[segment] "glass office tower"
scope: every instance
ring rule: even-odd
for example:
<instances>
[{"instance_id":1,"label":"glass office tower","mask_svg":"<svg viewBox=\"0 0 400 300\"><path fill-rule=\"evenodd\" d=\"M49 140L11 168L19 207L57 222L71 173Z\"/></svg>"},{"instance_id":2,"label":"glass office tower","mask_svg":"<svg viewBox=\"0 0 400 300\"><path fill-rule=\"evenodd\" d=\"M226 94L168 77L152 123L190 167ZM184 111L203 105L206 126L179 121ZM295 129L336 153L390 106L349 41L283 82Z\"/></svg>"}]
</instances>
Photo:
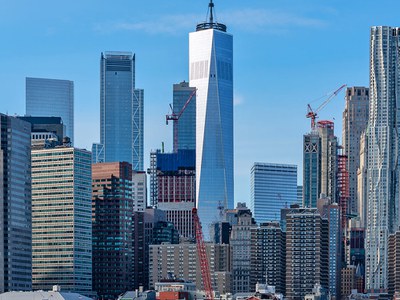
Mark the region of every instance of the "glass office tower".
<instances>
[{"instance_id":1,"label":"glass office tower","mask_svg":"<svg viewBox=\"0 0 400 300\"><path fill-rule=\"evenodd\" d=\"M36 117L61 117L64 125L66 126L66 130L65 135L69 137L72 144L74 140L74 81L53 79L35 78L26 77L26 115Z\"/></svg>"},{"instance_id":2,"label":"glass office tower","mask_svg":"<svg viewBox=\"0 0 400 300\"><path fill-rule=\"evenodd\" d=\"M30 291L32 288L32 263L31 240L32 225L31 218L31 157L30 153L31 141L31 124L17 118L0 114L0 216L0 293L11 291Z\"/></svg>"},{"instance_id":3,"label":"glass office tower","mask_svg":"<svg viewBox=\"0 0 400 300\"><path fill-rule=\"evenodd\" d=\"M251 193L250 208L253 213L255 220L258 224L269 221L280 221L280 210L297 202L297 165L265 163L254 163L254 164L251 170Z\"/></svg>"},{"instance_id":4,"label":"glass office tower","mask_svg":"<svg viewBox=\"0 0 400 300\"><path fill-rule=\"evenodd\" d=\"M135 55L130 52L105 52L101 54L101 65L100 78L101 82L100 99L100 144L104 145L105 162L110 162L125 161L131 163L134 170L143 170L143 104L144 92L140 89L135 89Z\"/></svg>"},{"instance_id":5,"label":"glass office tower","mask_svg":"<svg viewBox=\"0 0 400 300\"><path fill-rule=\"evenodd\" d=\"M196 99L196 203L200 219L203 225L203 231L206 239L209 239L209 230L211 223L219 220L219 213L218 208L233 208L234 200L233 159L233 36L226 32L226 25L213 22L213 5L211 1L210 6L210 22L198 24L195 32L189 34L189 86L197 88Z\"/></svg>"},{"instance_id":6,"label":"glass office tower","mask_svg":"<svg viewBox=\"0 0 400 300\"><path fill-rule=\"evenodd\" d=\"M174 127L174 134L177 133L177 137L174 136L174 140L177 139L177 149L174 149L174 153L178 151L178 149L185 150L196 150L196 95L193 95L189 103L180 117L178 122L174 121L174 126L178 126L177 132ZM179 114L182 110L191 95L195 89L194 87L190 87L188 82L183 81L183 82L173 85L173 114Z\"/></svg>"}]
</instances>

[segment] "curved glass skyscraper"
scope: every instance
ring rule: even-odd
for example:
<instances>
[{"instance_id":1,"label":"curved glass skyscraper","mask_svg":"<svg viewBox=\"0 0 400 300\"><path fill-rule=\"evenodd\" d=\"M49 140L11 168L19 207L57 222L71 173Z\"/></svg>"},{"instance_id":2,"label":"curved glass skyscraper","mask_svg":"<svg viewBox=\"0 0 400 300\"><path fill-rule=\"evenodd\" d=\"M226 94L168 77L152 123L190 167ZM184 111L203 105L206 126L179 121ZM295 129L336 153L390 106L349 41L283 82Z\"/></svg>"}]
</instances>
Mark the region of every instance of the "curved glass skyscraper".
<instances>
[{"instance_id":1,"label":"curved glass skyscraper","mask_svg":"<svg viewBox=\"0 0 400 300\"><path fill-rule=\"evenodd\" d=\"M213 21L213 3L210 1L210 17L209 22L198 24L195 32L189 34L189 85L197 88L196 99L196 204L206 240L209 236L209 228L211 223L219 219L219 209L226 208L233 208L234 200L233 165L233 53L232 49L233 41L232 35L227 33L225 25Z\"/></svg>"},{"instance_id":2,"label":"curved glass skyscraper","mask_svg":"<svg viewBox=\"0 0 400 300\"><path fill-rule=\"evenodd\" d=\"M371 27L370 52L370 98L368 126L366 135L367 139L367 219L365 252L366 250L366 290L386 289L388 282L388 235L398 228L399 220L399 155L400 103L399 90L400 74L399 70L400 64L400 28L384 26Z\"/></svg>"}]
</instances>

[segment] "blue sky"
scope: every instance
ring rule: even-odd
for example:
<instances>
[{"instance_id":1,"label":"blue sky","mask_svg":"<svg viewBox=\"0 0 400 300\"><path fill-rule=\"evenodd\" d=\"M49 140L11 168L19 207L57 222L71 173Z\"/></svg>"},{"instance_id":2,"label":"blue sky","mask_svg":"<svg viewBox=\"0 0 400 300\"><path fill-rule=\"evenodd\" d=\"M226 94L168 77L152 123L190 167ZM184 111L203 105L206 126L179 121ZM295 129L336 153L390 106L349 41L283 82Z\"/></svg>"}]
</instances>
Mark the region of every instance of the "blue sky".
<instances>
[{"instance_id":1,"label":"blue sky","mask_svg":"<svg viewBox=\"0 0 400 300\"><path fill-rule=\"evenodd\" d=\"M309 130L309 119L305 118L306 104L334 90L342 84L369 86L369 26L378 25L399 26L400 1L379 1L357 0L345 1L297 0L245 0L215 0L217 20L226 24L234 37L235 155L235 202L248 202L250 195L250 169L254 161L297 164L300 184L302 176L302 135ZM159 148L164 140L167 151L172 149L172 127L165 126L165 115L172 100L172 84L188 79L188 33L194 30L196 24L205 19L208 0L148 0L144 1L126 0L105 1L101 0L69 1L29 0L0 0L0 113L25 114L25 76L74 80L75 86L75 146L91 149L92 142L99 141L99 60L101 51L132 51L136 53L136 87L145 89L145 165L148 166L148 150ZM341 141L341 119L344 103L342 91L320 114L321 119L335 119L337 135Z\"/></svg>"}]
</instances>

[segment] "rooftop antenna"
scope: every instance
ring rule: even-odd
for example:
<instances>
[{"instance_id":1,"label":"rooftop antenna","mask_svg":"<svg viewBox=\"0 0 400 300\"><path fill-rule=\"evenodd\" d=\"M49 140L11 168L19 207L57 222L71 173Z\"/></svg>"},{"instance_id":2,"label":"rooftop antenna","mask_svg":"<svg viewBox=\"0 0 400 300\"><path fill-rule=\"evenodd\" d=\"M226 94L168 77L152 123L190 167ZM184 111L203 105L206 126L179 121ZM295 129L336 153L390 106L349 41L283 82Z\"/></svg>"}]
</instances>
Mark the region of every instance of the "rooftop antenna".
<instances>
[{"instance_id":1,"label":"rooftop antenna","mask_svg":"<svg viewBox=\"0 0 400 300\"><path fill-rule=\"evenodd\" d=\"M209 6L210 14L210 20L209 24L210 22L212 25L213 21L213 12L214 4L212 0L210 0Z\"/></svg>"}]
</instances>

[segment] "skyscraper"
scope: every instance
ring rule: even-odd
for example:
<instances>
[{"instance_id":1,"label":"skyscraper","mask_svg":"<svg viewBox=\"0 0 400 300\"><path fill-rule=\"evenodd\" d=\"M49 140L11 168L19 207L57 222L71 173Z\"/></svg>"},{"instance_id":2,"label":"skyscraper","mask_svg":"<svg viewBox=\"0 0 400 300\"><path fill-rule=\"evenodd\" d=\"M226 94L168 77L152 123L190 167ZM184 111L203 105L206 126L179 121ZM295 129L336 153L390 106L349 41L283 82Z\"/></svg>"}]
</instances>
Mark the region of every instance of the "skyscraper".
<instances>
[{"instance_id":1,"label":"skyscraper","mask_svg":"<svg viewBox=\"0 0 400 300\"><path fill-rule=\"evenodd\" d=\"M316 207L317 201L322 193L324 197L328 197L332 202L336 202L336 191L337 187L336 183L337 179L337 158L338 144L336 136L334 136L334 123L331 121L324 120L318 122L317 127L303 137L303 206L308 207Z\"/></svg>"},{"instance_id":2,"label":"skyscraper","mask_svg":"<svg viewBox=\"0 0 400 300\"><path fill-rule=\"evenodd\" d=\"M31 124L19 119L0 114L0 135L1 139L0 150L0 237L0 293L11 291L20 290L29 291L32 287L32 275L31 268L32 264L31 233L32 228L31 215L31 157L30 153L31 137Z\"/></svg>"},{"instance_id":3,"label":"skyscraper","mask_svg":"<svg viewBox=\"0 0 400 300\"><path fill-rule=\"evenodd\" d=\"M233 36L226 32L226 25L213 21L213 5L212 0L209 5L209 13L210 19L204 23L197 24L196 31L189 34L189 86L197 88L196 99L196 201L199 217L202 222L206 240L209 238L209 228L212 222L219 220L217 207L232 208L234 201L233 164Z\"/></svg>"},{"instance_id":4,"label":"skyscraper","mask_svg":"<svg viewBox=\"0 0 400 300\"><path fill-rule=\"evenodd\" d=\"M254 163L254 164L251 170L251 191L250 208L254 215L255 221L259 224L268 221L279 221L280 217L280 209L291 205L297 202L297 166L295 165L264 163Z\"/></svg>"},{"instance_id":5,"label":"skyscraper","mask_svg":"<svg viewBox=\"0 0 400 300\"><path fill-rule=\"evenodd\" d=\"M350 200L349 207L349 212L359 213L357 205L358 201L357 194L357 172L360 165L360 142L362 133L366 130L368 121L369 89L365 87L348 87L346 91L345 102L345 108L343 114L342 138L343 142L344 154L348 156L347 169L349 173L349 196Z\"/></svg>"},{"instance_id":6,"label":"skyscraper","mask_svg":"<svg viewBox=\"0 0 400 300\"><path fill-rule=\"evenodd\" d=\"M132 166L126 162L117 162L113 163L101 163L92 165L92 183L93 193L92 203L93 249L93 289L101 299L115 299L122 293L132 288L133 268L132 225L133 210L132 187Z\"/></svg>"},{"instance_id":7,"label":"skyscraper","mask_svg":"<svg viewBox=\"0 0 400 300\"><path fill-rule=\"evenodd\" d=\"M317 131L311 131L311 132L303 136L303 207L317 207L317 199L319 198L321 191L321 140L319 135Z\"/></svg>"},{"instance_id":8,"label":"skyscraper","mask_svg":"<svg viewBox=\"0 0 400 300\"><path fill-rule=\"evenodd\" d=\"M86 295L91 295L92 291L92 198L91 155L89 151L72 147L67 145L51 148L32 150L32 284L34 290L51 290L53 285L60 285L64 291L74 291Z\"/></svg>"},{"instance_id":9,"label":"skyscraper","mask_svg":"<svg viewBox=\"0 0 400 300\"><path fill-rule=\"evenodd\" d=\"M104 154L106 162L126 161L132 164L133 170L143 170L143 156L144 122L143 118L144 108L144 92L140 89L135 89L135 55L130 52L105 52L101 54L100 80L100 144L104 145Z\"/></svg>"},{"instance_id":10,"label":"skyscraper","mask_svg":"<svg viewBox=\"0 0 400 300\"><path fill-rule=\"evenodd\" d=\"M387 289L388 267L388 235L396 229L399 223L399 159L400 109L399 105L400 97L399 85L400 75L399 67L400 63L400 28L385 26L375 26L371 28L370 47L370 100L367 136L367 212L366 243L366 289Z\"/></svg>"},{"instance_id":11,"label":"skyscraper","mask_svg":"<svg viewBox=\"0 0 400 300\"><path fill-rule=\"evenodd\" d=\"M53 79L35 78L26 77L26 115L36 117L61 117L64 125L66 126L66 130L65 135L69 137L73 144L74 138L74 81Z\"/></svg>"},{"instance_id":12,"label":"skyscraper","mask_svg":"<svg viewBox=\"0 0 400 300\"><path fill-rule=\"evenodd\" d=\"M193 95L189 103L180 117L178 122L174 122L174 126L178 126L177 130L174 129L174 134L177 133L177 137L174 136L174 140L177 139L177 149L173 149L175 153L178 149L183 149L196 150L196 95ZM191 95L195 91L195 87L190 87L188 82L183 81L183 82L173 85L173 113L178 115L185 105Z\"/></svg>"}]
</instances>

